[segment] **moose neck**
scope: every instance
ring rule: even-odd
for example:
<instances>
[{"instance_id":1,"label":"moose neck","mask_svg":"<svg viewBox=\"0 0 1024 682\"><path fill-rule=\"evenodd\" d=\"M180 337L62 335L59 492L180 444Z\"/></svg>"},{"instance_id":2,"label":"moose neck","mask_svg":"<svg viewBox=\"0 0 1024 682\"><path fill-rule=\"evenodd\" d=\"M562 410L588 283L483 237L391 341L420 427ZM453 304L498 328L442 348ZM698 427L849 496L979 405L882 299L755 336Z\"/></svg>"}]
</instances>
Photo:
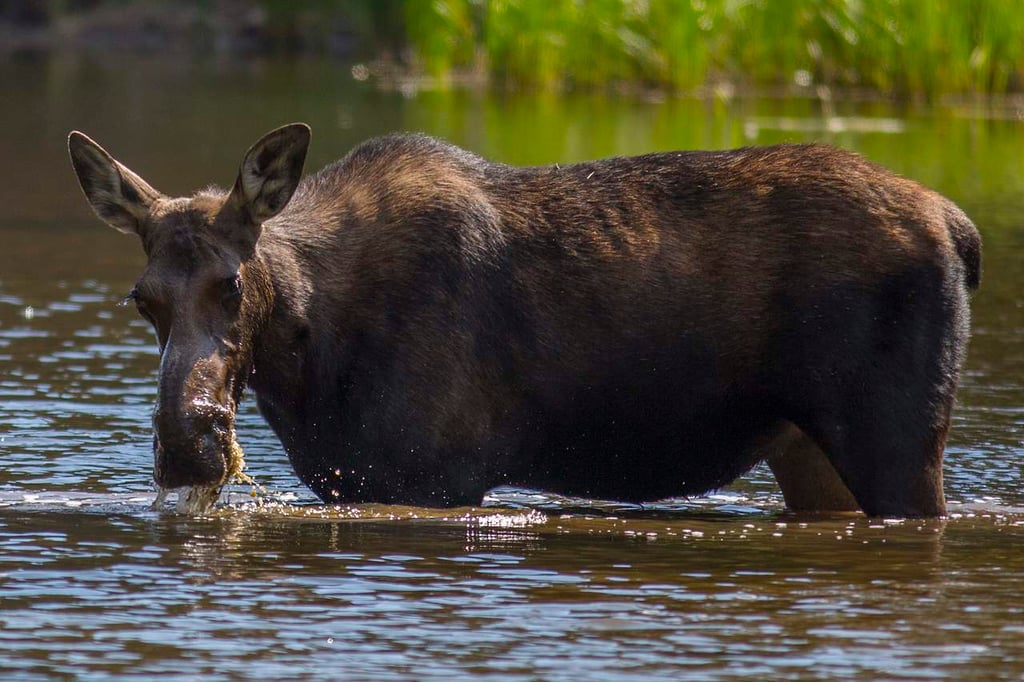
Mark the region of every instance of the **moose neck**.
<instances>
[{"instance_id":1,"label":"moose neck","mask_svg":"<svg viewBox=\"0 0 1024 682\"><path fill-rule=\"evenodd\" d=\"M307 343L310 333L310 306L313 290L311 273L319 269L316 264L309 262L310 254L306 251L298 248L294 232L302 228L292 223L287 212L264 226L256 257L257 264L269 285L269 313L259 328L254 331L253 340L254 349L252 374L249 383L261 401L290 393L301 391L302 368L299 364L303 355L301 347Z\"/></svg>"}]
</instances>

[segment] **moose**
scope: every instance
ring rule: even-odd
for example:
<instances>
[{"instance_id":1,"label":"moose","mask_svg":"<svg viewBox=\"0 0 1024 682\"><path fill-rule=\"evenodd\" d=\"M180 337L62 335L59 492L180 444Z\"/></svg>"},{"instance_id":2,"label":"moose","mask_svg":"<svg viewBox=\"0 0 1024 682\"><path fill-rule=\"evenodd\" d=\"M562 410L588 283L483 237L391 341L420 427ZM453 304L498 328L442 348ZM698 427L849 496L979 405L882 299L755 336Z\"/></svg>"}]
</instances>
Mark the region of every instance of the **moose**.
<instances>
[{"instance_id":1,"label":"moose","mask_svg":"<svg viewBox=\"0 0 1024 682\"><path fill-rule=\"evenodd\" d=\"M247 151L231 191L206 189L184 199L164 196L81 132L70 133L68 150L80 184L95 213L113 228L138 235L149 261L129 296L155 331L160 353L158 396L154 410L154 478L159 489L221 488L232 471L235 412L248 386L303 483L327 503L377 502L438 506L477 504L486 491L503 483L592 498L644 501L699 494L725 485L766 460L790 509L820 512L861 510L871 516L931 517L944 515L943 454L969 331L969 294L979 286L981 245L977 228L950 200L853 153L823 144L796 144L706 152L668 152L563 165L519 167L496 163L424 134L395 134L367 141L312 176L301 176L312 133L298 122L269 132Z\"/></svg>"}]
</instances>

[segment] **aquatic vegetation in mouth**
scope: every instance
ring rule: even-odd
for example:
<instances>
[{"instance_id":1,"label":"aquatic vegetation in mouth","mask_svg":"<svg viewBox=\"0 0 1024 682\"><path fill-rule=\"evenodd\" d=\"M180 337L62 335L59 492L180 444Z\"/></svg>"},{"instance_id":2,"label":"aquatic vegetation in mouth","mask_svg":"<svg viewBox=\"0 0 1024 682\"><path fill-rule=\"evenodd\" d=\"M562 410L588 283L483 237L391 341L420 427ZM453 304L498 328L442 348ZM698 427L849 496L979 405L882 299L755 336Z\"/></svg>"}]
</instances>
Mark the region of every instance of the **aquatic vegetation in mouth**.
<instances>
[{"instance_id":1,"label":"aquatic vegetation in mouth","mask_svg":"<svg viewBox=\"0 0 1024 682\"><path fill-rule=\"evenodd\" d=\"M226 465L225 482L237 478L251 483L252 479L242 472L245 467L244 454L243 450L237 441L234 431L232 430Z\"/></svg>"}]
</instances>

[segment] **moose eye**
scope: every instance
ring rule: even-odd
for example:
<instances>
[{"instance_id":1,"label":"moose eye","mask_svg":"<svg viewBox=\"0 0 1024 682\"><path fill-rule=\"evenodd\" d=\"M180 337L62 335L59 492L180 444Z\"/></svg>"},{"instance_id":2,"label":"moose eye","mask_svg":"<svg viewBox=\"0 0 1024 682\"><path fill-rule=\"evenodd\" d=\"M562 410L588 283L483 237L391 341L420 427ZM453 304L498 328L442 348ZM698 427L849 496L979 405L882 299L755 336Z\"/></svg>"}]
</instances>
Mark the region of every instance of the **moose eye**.
<instances>
[{"instance_id":1,"label":"moose eye","mask_svg":"<svg viewBox=\"0 0 1024 682\"><path fill-rule=\"evenodd\" d=\"M122 300L120 304L123 306L134 305L141 310L141 309L145 307L145 301L143 300L137 287L133 287L129 293Z\"/></svg>"},{"instance_id":2,"label":"moose eye","mask_svg":"<svg viewBox=\"0 0 1024 682\"><path fill-rule=\"evenodd\" d=\"M133 305L137 305L139 298L139 294L137 288L133 287L131 291L120 301L119 305L124 306Z\"/></svg>"},{"instance_id":3,"label":"moose eye","mask_svg":"<svg viewBox=\"0 0 1024 682\"><path fill-rule=\"evenodd\" d=\"M243 287L242 280L239 274L224 279L221 284L223 295L226 300L236 301L241 298L243 291Z\"/></svg>"},{"instance_id":4,"label":"moose eye","mask_svg":"<svg viewBox=\"0 0 1024 682\"><path fill-rule=\"evenodd\" d=\"M152 323L153 320L148 311L146 302L142 297L137 287L133 287L132 289L121 302L121 306L134 305L143 318Z\"/></svg>"}]
</instances>

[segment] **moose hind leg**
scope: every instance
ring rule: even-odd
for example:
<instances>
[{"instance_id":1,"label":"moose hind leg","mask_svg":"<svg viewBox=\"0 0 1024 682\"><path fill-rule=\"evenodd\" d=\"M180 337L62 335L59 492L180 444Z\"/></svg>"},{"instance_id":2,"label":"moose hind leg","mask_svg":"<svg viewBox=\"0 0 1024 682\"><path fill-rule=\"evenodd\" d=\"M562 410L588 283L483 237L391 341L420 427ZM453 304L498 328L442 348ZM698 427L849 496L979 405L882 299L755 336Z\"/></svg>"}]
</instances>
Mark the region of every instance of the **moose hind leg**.
<instances>
[{"instance_id":1,"label":"moose hind leg","mask_svg":"<svg viewBox=\"0 0 1024 682\"><path fill-rule=\"evenodd\" d=\"M877 286L873 299L864 299L861 291L833 301L821 319L817 337L802 348L813 348L813 372L792 372L788 395L792 420L821 448L864 512L870 516L923 517L944 516L946 509L943 488L943 455L968 332L967 294L943 271L921 268Z\"/></svg>"},{"instance_id":2,"label":"moose hind leg","mask_svg":"<svg viewBox=\"0 0 1024 682\"><path fill-rule=\"evenodd\" d=\"M794 425L790 424L765 452L767 462L782 491L786 505L790 510L805 512L839 512L860 510L860 506L827 457L812 439Z\"/></svg>"},{"instance_id":3,"label":"moose hind leg","mask_svg":"<svg viewBox=\"0 0 1024 682\"><path fill-rule=\"evenodd\" d=\"M942 461L953 399L951 393L944 395L916 390L911 385L892 382L850 392L820 414L805 430L811 433L864 512L870 516L917 517L943 516L946 510L943 488Z\"/></svg>"}]
</instances>

